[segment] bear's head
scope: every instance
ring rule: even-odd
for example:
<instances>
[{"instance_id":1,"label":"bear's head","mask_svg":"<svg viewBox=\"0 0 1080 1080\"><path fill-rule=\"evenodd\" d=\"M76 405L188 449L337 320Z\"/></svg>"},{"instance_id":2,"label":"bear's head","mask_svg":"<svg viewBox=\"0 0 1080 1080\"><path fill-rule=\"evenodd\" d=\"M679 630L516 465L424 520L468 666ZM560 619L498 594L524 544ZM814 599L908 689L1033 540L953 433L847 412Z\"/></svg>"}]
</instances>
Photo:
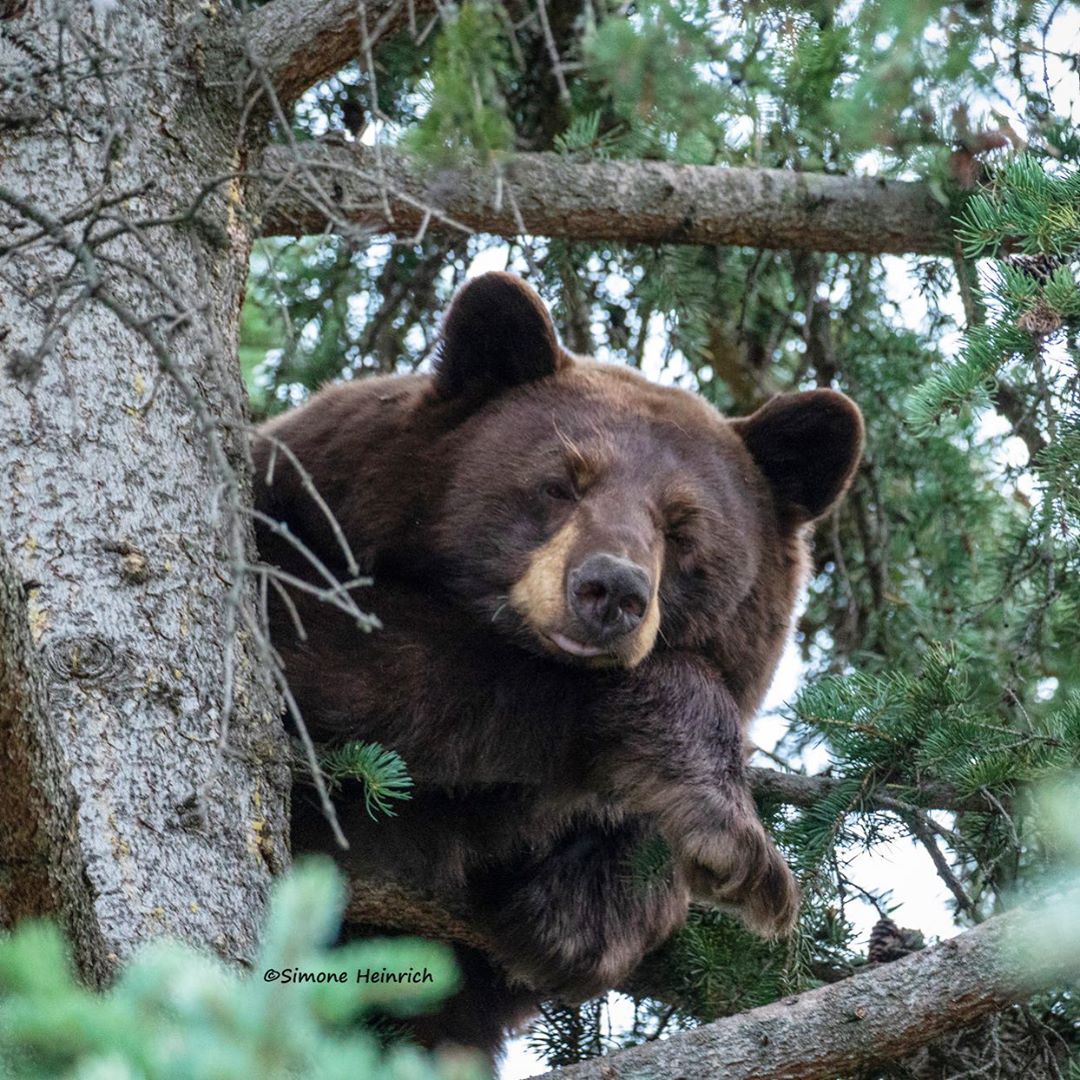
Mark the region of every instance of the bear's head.
<instances>
[{"instance_id":1,"label":"bear's head","mask_svg":"<svg viewBox=\"0 0 1080 1080\"><path fill-rule=\"evenodd\" d=\"M729 422L700 398L678 389L654 385L628 369L575 358L562 349L540 297L512 275L492 272L464 285L445 317L431 394L458 418L444 445L450 472L436 538L455 589L481 617L528 649L580 666L635 666L658 647L711 650L730 667L740 664L736 639L783 639L803 572L804 526L828 512L848 486L859 459L864 432L860 412L843 394L823 389L778 396L749 417Z\"/></svg>"}]
</instances>

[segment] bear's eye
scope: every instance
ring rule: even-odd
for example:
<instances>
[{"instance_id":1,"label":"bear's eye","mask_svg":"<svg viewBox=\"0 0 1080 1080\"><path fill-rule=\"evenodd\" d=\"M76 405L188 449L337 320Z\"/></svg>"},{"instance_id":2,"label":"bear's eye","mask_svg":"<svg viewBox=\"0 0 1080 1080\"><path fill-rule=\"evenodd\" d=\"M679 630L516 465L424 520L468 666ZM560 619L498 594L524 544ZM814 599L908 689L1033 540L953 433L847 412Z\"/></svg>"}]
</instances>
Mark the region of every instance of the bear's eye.
<instances>
[{"instance_id":1,"label":"bear's eye","mask_svg":"<svg viewBox=\"0 0 1080 1080\"><path fill-rule=\"evenodd\" d=\"M576 499L576 494L571 485L564 481L553 481L546 483L543 489L544 495L550 499L558 501L572 501Z\"/></svg>"},{"instance_id":2,"label":"bear's eye","mask_svg":"<svg viewBox=\"0 0 1080 1080\"><path fill-rule=\"evenodd\" d=\"M677 553L681 554L688 553L693 549L693 539L684 531L673 529L669 529L665 534L666 543Z\"/></svg>"},{"instance_id":3,"label":"bear's eye","mask_svg":"<svg viewBox=\"0 0 1080 1080\"><path fill-rule=\"evenodd\" d=\"M696 554L697 546L694 529L688 520L684 519L677 522L669 523L664 531L664 537L665 545L670 553L683 565Z\"/></svg>"}]
</instances>

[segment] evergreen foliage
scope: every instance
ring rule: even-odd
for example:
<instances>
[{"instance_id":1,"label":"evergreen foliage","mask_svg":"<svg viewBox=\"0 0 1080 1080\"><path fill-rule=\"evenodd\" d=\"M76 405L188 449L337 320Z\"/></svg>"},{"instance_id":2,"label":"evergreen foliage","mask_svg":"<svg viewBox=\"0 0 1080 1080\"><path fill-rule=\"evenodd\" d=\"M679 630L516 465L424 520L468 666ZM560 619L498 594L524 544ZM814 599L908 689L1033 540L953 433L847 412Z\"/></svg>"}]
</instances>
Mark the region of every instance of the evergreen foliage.
<instances>
[{"instance_id":1,"label":"evergreen foliage","mask_svg":"<svg viewBox=\"0 0 1080 1080\"><path fill-rule=\"evenodd\" d=\"M410 799L412 783L405 764L399 754L378 744L351 741L323 753L320 757L320 767L332 787L347 779L360 780L363 785L366 812L374 819L378 813L394 816L393 801Z\"/></svg>"},{"instance_id":2,"label":"evergreen foliage","mask_svg":"<svg viewBox=\"0 0 1080 1080\"><path fill-rule=\"evenodd\" d=\"M421 83L419 90L425 105L420 121L406 133L406 144L436 163L450 161L462 154L487 164L513 147L513 129L505 110L499 79L507 73L508 47L493 9L486 2L472 2L450 13L444 21L435 50L429 83Z\"/></svg>"},{"instance_id":3,"label":"evergreen foliage","mask_svg":"<svg viewBox=\"0 0 1080 1080\"><path fill-rule=\"evenodd\" d=\"M961 249L955 259L760 251L427 234L419 243L312 238L259 244L245 310L244 353L258 410L283 409L329 378L414 369L428 362L440 312L478 254L528 274L551 304L568 347L641 368L699 392L733 415L749 412L776 391L831 385L854 396L868 420L867 456L843 510L818 530L814 571L796 639L806 678L776 756L796 768L825 759L836 784L810 808L761 807L807 889L803 922L792 942L761 944L724 916L703 912L649 964L667 993L634 1002L632 1023L613 1027L607 1004L551 1008L530 1037L554 1064L773 999L864 963L867 943L851 916L857 904L888 912L897 899L874 887L872 861L852 859L887 838L910 838L939 858L959 924L969 925L1047 883L1061 854L1031 789L1077 766L1080 752L1080 307L1080 157L1067 5L975 0L947 7L908 0L715 5L701 0L549 0L472 2L449 8L439 30L418 46L405 37L381 53L377 102L362 64L342 72L300 102L292 134L305 139L330 131L412 148L425 168L460 159L502 164L516 150L549 150L580 161L641 159L923 179L955 216ZM1074 1054L1080 1039L1076 998L1063 992L1031 1003L1039 1037ZM951 1075L963 1075L968 1050L952 1047ZM366 127L347 123L361 106Z\"/></svg>"},{"instance_id":4,"label":"evergreen foliage","mask_svg":"<svg viewBox=\"0 0 1080 1080\"><path fill-rule=\"evenodd\" d=\"M1077 327L1080 316L1080 291L1074 273L1080 262L1080 171L1056 176L1030 155L1021 155L1005 163L987 187L966 201L957 232L967 257L974 259L987 254L1000 254L987 278L986 301L990 317L969 328L961 361L931 375L912 395L907 408L912 423L923 430L940 421L943 415L976 401L986 406L993 381L1013 364L1036 370L1044 366L1043 353L1049 337Z\"/></svg>"}]
</instances>

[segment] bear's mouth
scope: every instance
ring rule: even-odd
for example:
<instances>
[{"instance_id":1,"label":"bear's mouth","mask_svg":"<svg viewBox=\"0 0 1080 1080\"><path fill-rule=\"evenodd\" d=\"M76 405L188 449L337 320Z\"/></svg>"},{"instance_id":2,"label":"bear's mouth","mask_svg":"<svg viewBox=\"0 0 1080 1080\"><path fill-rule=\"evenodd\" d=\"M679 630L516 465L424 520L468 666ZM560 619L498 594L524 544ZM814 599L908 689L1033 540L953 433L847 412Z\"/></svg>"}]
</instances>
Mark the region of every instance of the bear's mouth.
<instances>
[{"instance_id":1,"label":"bear's mouth","mask_svg":"<svg viewBox=\"0 0 1080 1080\"><path fill-rule=\"evenodd\" d=\"M610 650L598 646L586 644L575 640L557 631L545 633L544 637L562 651L577 658L590 659L601 657L612 657Z\"/></svg>"}]
</instances>

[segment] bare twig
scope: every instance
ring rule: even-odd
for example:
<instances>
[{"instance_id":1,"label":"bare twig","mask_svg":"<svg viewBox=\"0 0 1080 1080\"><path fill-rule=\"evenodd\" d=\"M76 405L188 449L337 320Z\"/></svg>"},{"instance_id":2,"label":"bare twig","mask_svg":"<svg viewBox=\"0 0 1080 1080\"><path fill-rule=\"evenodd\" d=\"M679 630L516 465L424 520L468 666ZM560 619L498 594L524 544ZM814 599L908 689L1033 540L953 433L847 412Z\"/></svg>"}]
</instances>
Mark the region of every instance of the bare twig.
<instances>
[{"instance_id":1,"label":"bare twig","mask_svg":"<svg viewBox=\"0 0 1080 1080\"><path fill-rule=\"evenodd\" d=\"M278 454L283 454L299 478L304 491L313 501L326 521L344 556L349 574L357 578L360 574L359 567L348 541L336 517L316 487L310 475L288 445L274 436L256 428L246 429L253 439L265 441L271 444L272 450L267 472L266 481L268 486L273 485L275 461Z\"/></svg>"}]
</instances>

